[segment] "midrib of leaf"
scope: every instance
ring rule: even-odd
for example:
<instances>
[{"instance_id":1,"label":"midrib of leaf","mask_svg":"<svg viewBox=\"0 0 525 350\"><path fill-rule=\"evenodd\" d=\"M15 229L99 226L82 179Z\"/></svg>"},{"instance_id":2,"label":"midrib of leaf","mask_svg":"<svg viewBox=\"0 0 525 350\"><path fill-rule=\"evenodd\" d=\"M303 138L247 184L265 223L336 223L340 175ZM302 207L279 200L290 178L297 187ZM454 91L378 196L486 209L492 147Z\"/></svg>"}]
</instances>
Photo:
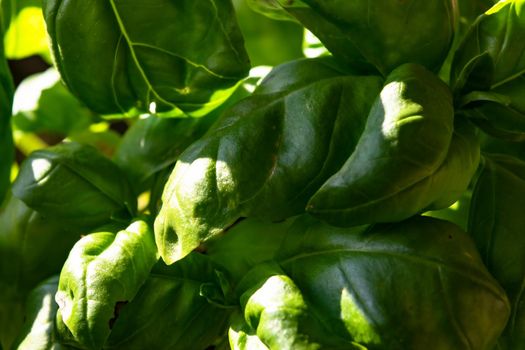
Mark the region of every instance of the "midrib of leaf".
<instances>
[{"instance_id":1,"label":"midrib of leaf","mask_svg":"<svg viewBox=\"0 0 525 350\"><path fill-rule=\"evenodd\" d=\"M128 45L129 50L133 60L139 72L142 77L148 88L148 91L153 93L158 100L167 105L173 108L177 107L175 105L167 101L158 94L151 83L139 60L133 47L134 44L131 39L128 33L121 18L117 8L114 0L109 0L120 30L124 38Z\"/></svg>"},{"instance_id":2,"label":"midrib of leaf","mask_svg":"<svg viewBox=\"0 0 525 350\"><path fill-rule=\"evenodd\" d=\"M462 270L458 267L450 265L447 265L442 261L428 257L412 254L408 255L382 249L377 249L373 250L369 249L345 248L335 248L325 250L299 254L278 262L282 265L288 264L297 260L326 255L348 254L355 255L359 254L380 255L388 256L399 259L436 268L441 268L458 274L478 284L484 287L499 298L500 296L500 291L482 279L472 273L472 271L468 272ZM487 275L483 272L476 268L476 272L482 275ZM472 270L474 266L467 266L465 270Z\"/></svg>"}]
</instances>

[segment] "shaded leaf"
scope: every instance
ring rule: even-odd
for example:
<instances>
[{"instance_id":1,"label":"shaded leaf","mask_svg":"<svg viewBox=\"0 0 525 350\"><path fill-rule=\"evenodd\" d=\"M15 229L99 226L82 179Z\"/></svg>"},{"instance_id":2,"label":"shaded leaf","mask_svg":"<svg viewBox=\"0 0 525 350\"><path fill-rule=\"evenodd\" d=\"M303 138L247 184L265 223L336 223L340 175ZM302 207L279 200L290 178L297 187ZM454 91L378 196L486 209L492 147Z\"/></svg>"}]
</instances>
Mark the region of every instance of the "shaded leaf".
<instances>
[{"instance_id":1,"label":"shaded leaf","mask_svg":"<svg viewBox=\"0 0 525 350\"><path fill-rule=\"evenodd\" d=\"M525 162L506 155L486 154L484 158L483 167L474 190L469 221L469 232L474 238L486 266L507 292L512 306L512 310L509 322L499 343L500 349L519 349L525 347L525 301L524 297L525 275L525 242L524 235L525 219L522 212L525 207Z\"/></svg>"},{"instance_id":2,"label":"shaded leaf","mask_svg":"<svg viewBox=\"0 0 525 350\"><path fill-rule=\"evenodd\" d=\"M111 219L119 220L130 218L136 212L136 200L128 183L118 167L108 159L103 156L93 147L74 143L65 143L56 146L34 152L27 158L21 166L19 175L13 186L13 194L22 200L30 207L45 216L56 219L60 218L63 223L84 230L89 230L104 224Z\"/></svg>"}]
</instances>

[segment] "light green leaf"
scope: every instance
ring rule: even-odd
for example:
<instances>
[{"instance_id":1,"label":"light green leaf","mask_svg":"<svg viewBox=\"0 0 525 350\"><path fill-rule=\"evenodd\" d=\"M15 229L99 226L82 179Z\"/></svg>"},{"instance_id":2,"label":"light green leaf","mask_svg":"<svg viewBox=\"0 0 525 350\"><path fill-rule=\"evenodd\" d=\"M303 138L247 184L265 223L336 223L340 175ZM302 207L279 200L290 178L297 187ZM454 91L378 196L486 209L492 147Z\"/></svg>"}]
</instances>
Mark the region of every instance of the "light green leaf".
<instances>
[{"instance_id":1,"label":"light green leaf","mask_svg":"<svg viewBox=\"0 0 525 350\"><path fill-rule=\"evenodd\" d=\"M154 241L153 233L145 221L135 221L128 228L117 233L109 232L99 232L88 235L83 238L73 247L60 275L58 290L55 299L59 306L57 321L61 342L87 349L100 349L108 337L114 322L118 318L119 308L133 299L147 278L158 257Z\"/></svg>"},{"instance_id":2,"label":"light green leaf","mask_svg":"<svg viewBox=\"0 0 525 350\"><path fill-rule=\"evenodd\" d=\"M50 61L50 54L49 50L45 24L42 11L42 0L4 0L12 3L11 8L11 21L8 30L6 31L4 40L6 48L6 56L10 59L22 59L34 55L42 55L46 60Z\"/></svg>"}]
</instances>

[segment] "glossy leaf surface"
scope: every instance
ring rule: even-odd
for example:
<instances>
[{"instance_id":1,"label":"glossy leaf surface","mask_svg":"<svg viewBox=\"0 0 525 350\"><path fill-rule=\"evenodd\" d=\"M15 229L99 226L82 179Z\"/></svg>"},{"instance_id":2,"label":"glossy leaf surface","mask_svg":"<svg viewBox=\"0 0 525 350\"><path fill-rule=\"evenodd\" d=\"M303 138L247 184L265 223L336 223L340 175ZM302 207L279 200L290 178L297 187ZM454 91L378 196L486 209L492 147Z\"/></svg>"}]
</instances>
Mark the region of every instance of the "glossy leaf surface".
<instances>
[{"instance_id":1,"label":"glossy leaf surface","mask_svg":"<svg viewBox=\"0 0 525 350\"><path fill-rule=\"evenodd\" d=\"M182 1L152 0L148 1L96 0L83 1L75 0L44 0L44 13L56 62L62 77L70 89L75 94L93 110L105 114L111 114L125 112L134 107L146 111L154 109L160 111L176 108L188 111L214 107L230 94L226 91L249 72L249 64L230 0L197 1L187 0Z\"/></svg>"},{"instance_id":2,"label":"glossy leaf surface","mask_svg":"<svg viewBox=\"0 0 525 350\"><path fill-rule=\"evenodd\" d=\"M416 65L405 65L394 71L373 106L364 131L355 150L341 169L330 178L311 199L307 208L310 213L334 225L346 226L403 220L425 209L446 207L454 203L467 187L477 167L479 160L479 145L471 126L463 120L457 120L454 132L452 101L448 88L431 73Z\"/></svg>"},{"instance_id":3,"label":"glossy leaf surface","mask_svg":"<svg viewBox=\"0 0 525 350\"><path fill-rule=\"evenodd\" d=\"M457 17L455 0L409 1L396 1L392 0L379 2L361 0L357 1L338 0L332 1L308 0L257 0L261 7L275 7L279 5L317 36L334 56L352 66L367 70L375 70L386 76L399 65L410 62L422 64L431 70L438 70L443 62L452 43Z\"/></svg>"},{"instance_id":4,"label":"glossy leaf surface","mask_svg":"<svg viewBox=\"0 0 525 350\"><path fill-rule=\"evenodd\" d=\"M162 257L169 264L183 257L205 240L223 231L241 217L260 217L276 221L301 213L308 199L326 179L330 175L337 170L352 151L362 130L373 98L379 92L381 80L375 77L346 76L331 67L329 60L304 60L285 65L267 77L253 96L242 101L224 113L222 118L204 137L193 144L182 154L164 190L162 210L156 220L156 240ZM305 73L299 77L295 73L299 70ZM296 76L289 81L288 76Z\"/></svg>"},{"instance_id":5,"label":"glossy leaf surface","mask_svg":"<svg viewBox=\"0 0 525 350\"><path fill-rule=\"evenodd\" d=\"M347 341L357 343L368 349L444 349L491 349L505 326L509 313L509 303L503 290L485 268L470 237L454 224L432 218L416 217L397 224L377 225L372 227L334 228L305 217L299 219L288 234L277 259L282 269L293 281L309 304L312 313L319 317L333 332Z\"/></svg>"},{"instance_id":6,"label":"glossy leaf surface","mask_svg":"<svg viewBox=\"0 0 525 350\"><path fill-rule=\"evenodd\" d=\"M523 54L525 44L522 39L525 34L525 0L506 0L499 2L477 19L465 37L456 54L453 63L451 80L455 87L457 95L462 96L460 100L464 112L474 121L487 132L495 136L517 141L525 140L525 58Z\"/></svg>"},{"instance_id":7,"label":"glossy leaf surface","mask_svg":"<svg viewBox=\"0 0 525 350\"><path fill-rule=\"evenodd\" d=\"M30 207L45 216L53 218L60 218L64 224L71 225L82 230L89 230L104 224L111 219L126 219L133 215L136 209L136 200L126 179L117 166L102 155L94 147L73 143L66 143L32 153L21 166L20 173L13 186L13 194L22 200Z\"/></svg>"},{"instance_id":8,"label":"glossy leaf surface","mask_svg":"<svg viewBox=\"0 0 525 350\"><path fill-rule=\"evenodd\" d=\"M216 282L216 267L208 257L194 252L184 259L169 267L160 262L155 267L150 275L133 300L122 309L104 348L111 349L205 349L214 344L226 330L230 310L210 304L200 292L203 284Z\"/></svg>"},{"instance_id":9,"label":"glossy leaf surface","mask_svg":"<svg viewBox=\"0 0 525 350\"><path fill-rule=\"evenodd\" d=\"M109 232L99 232L88 235L83 238L73 247L60 275L58 290L55 299L59 306L56 321L60 331L60 338L64 343L78 346L88 349L100 349L108 337L114 322L118 317L118 308L128 301L132 300L146 280L151 270L158 258L153 235L147 223L143 221L135 221L128 228L117 233Z\"/></svg>"},{"instance_id":10,"label":"glossy leaf surface","mask_svg":"<svg viewBox=\"0 0 525 350\"><path fill-rule=\"evenodd\" d=\"M499 349L519 349L525 347L525 295L523 294L525 277L525 242L524 235L525 219L523 213L525 206L525 162L510 156L493 154L485 156L482 170L475 187L469 222L469 231L474 238L484 261L489 270L500 283L507 292L512 306L512 310L508 325L499 343Z\"/></svg>"}]
</instances>

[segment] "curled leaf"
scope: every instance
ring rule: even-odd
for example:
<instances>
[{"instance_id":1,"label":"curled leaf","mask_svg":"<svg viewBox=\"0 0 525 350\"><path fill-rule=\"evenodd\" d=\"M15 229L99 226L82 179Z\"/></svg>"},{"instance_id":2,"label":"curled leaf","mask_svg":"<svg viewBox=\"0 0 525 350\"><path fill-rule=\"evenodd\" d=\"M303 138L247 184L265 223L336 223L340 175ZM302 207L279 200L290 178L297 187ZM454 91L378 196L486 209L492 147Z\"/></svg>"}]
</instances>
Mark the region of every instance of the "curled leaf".
<instances>
[{"instance_id":1,"label":"curled leaf","mask_svg":"<svg viewBox=\"0 0 525 350\"><path fill-rule=\"evenodd\" d=\"M61 339L64 343L88 349L100 349L108 337L120 304L131 301L146 280L151 270L158 258L154 240L153 233L145 221L135 221L128 228L117 233L109 232L99 232L88 235L83 238L73 247L60 275L58 290L55 299L59 307L57 315L57 325Z\"/></svg>"}]
</instances>

